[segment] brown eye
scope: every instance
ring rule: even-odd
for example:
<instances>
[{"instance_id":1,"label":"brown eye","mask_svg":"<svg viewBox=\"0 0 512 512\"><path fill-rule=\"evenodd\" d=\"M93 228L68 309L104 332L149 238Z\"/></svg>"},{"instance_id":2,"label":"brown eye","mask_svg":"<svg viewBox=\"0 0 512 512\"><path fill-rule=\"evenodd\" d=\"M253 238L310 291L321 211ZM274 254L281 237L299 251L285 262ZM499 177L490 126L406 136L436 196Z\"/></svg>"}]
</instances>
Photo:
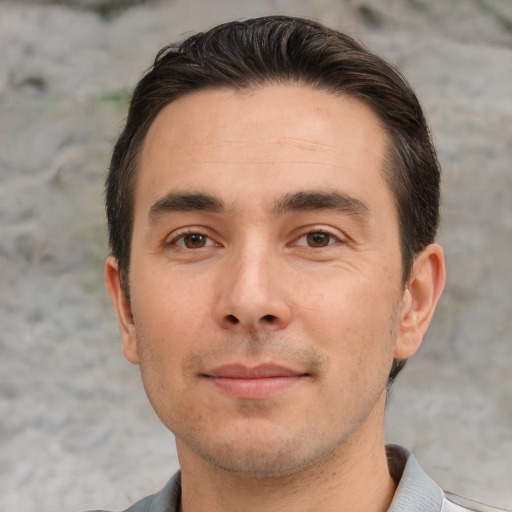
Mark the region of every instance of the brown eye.
<instances>
[{"instance_id":1,"label":"brown eye","mask_svg":"<svg viewBox=\"0 0 512 512\"><path fill-rule=\"evenodd\" d=\"M193 249L201 248L206 246L208 238L204 235L197 233L193 233L182 236L183 244L186 248Z\"/></svg>"},{"instance_id":2,"label":"brown eye","mask_svg":"<svg viewBox=\"0 0 512 512\"><path fill-rule=\"evenodd\" d=\"M330 234L322 232L310 232L306 236L307 245L311 247L324 247L328 246L331 242L332 237Z\"/></svg>"},{"instance_id":3,"label":"brown eye","mask_svg":"<svg viewBox=\"0 0 512 512\"><path fill-rule=\"evenodd\" d=\"M170 244L176 246L186 249L199 249L215 245L214 241L208 236L200 233L194 232L190 232L178 236L171 241Z\"/></svg>"}]
</instances>

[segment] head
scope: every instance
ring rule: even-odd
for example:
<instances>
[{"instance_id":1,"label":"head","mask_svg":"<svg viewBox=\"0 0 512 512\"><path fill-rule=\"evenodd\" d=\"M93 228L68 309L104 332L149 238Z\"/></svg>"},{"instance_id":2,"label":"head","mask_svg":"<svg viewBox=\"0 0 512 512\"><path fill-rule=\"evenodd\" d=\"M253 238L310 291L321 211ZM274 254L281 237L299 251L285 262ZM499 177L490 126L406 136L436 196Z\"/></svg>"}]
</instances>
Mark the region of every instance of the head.
<instances>
[{"instance_id":1,"label":"head","mask_svg":"<svg viewBox=\"0 0 512 512\"><path fill-rule=\"evenodd\" d=\"M283 474L331 457L344 446L359 454L362 442L378 444L383 426L386 391L401 363L417 350L430 321L445 280L442 250L433 242L438 221L439 171L427 128L415 96L397 71L347 37L310 21L273 17L220 26L160 52L154 65L135 89L125 129L116 144L107 185L107 208L113 256L107 260L107 282L118 313L125 357L140 366L146 393L164 424L176 434L181 463L200 460L221 469L261 475Z\"/></svg>"},{"instance_id":2,"label":"head","mask_svg":"<svg viewBox=\"0 0 512 512\"><path fill-rule=\"evenodd\" d=\"M309 20L275 16L225 24L193 36L181 43L168 45L159 52L152 67L139 83L133 94L126 124L115 146L106 186L106 206L112 255L117 259L124 290L128 298L131 241L133 226L133 201L141 148L149 127L164 107L183 95L204 89L227 88L237 91L254 88L268 84L299 84L313 89L356 98L366 104L377 114L390 139L383 173L394 199L399 221L403 284L407 281L415 255L434 241L439 224L440 170L429 130L417 98L407 82L397 69L346 35ZM394 360L389 379L391 384L405 364L405 360Z\"/></svg>"}]
</instances>

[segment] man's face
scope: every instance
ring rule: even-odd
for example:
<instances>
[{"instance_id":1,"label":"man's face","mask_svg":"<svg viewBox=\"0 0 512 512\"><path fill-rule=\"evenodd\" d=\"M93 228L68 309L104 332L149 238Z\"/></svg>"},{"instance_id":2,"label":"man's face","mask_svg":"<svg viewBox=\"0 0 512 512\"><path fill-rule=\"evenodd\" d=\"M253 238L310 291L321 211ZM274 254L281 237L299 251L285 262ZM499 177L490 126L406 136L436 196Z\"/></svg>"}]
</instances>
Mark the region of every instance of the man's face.
<instances>
[{"instance_id":1,"label":"man's face","mask_svg":"<svg viewBox=\"0 0 512 512\"><path fill-rule=\"evenodd\" d=\"M167 106L154 121L144 142L136 186L130 277L132 323L123 334L124 352L129 361L140 364L145 390L160 419L176 435L180 457L196 458L218 467L258 475L284 474L306 467L348 445L352 440L381 431L386 382L400 336L403 296L397 213L381 172L387 139L376 115L359 101L297 86L269 86L253 91L210 90L186 95Z\"/></svg>"}]
</instances>

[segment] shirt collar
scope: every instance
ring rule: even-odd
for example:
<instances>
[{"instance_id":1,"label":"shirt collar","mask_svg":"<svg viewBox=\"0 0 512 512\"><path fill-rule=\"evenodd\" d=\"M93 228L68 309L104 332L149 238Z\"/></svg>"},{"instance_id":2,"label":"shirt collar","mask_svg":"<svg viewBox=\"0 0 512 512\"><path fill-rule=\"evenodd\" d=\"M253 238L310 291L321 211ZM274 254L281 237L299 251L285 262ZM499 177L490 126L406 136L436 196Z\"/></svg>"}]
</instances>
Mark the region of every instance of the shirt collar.
<instances>
[{"instance_id":1,"label":"shirt collar","mask_svg":"<svg viewBox=\"0 0 512 512\"><path fill-rule=\"evenodd\" d=\"M439 512L442 506L444 494L441 488L423 471L415 457L405 448L395 445L388 445L386 448L390 473L398 484L398 486L388 512Z\"/></svg>"}]
</instances>

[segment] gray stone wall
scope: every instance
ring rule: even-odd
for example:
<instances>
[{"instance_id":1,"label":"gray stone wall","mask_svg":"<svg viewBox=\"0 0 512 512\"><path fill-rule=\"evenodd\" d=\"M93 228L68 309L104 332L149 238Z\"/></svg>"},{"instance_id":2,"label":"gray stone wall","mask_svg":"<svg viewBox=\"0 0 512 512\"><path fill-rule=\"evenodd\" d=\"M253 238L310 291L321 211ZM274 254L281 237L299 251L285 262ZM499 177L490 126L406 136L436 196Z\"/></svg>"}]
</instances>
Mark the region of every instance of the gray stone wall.
<instances>
[{"instance_id":1,"label":"gray stone wall","mask_svg":"<svg viewBox=\"0 0 512 512\"><path fill-rule=\"evenodd\" d=\"M120 508L160 487L178 466L172 436L159 424L145 398L137 370L122 358L114 315L103 282L103 261L107 251L102 206L102 185L112 143L122 124L129 92L162 44L228 19L274 13L310 16L356 35L375 50L399 64L418 91L435 135L444 172L444 218L440 239L447 253L448 285L432 327L419 354L411 360L392 393L388 414L387 437L411 448L431 475L445 488L472 498L512 508L512 203L512 0L254 0L111 2L99 1L21 2L0 0L0 511L66 511L97 507Z\"/></svg>"}]
</instances>

